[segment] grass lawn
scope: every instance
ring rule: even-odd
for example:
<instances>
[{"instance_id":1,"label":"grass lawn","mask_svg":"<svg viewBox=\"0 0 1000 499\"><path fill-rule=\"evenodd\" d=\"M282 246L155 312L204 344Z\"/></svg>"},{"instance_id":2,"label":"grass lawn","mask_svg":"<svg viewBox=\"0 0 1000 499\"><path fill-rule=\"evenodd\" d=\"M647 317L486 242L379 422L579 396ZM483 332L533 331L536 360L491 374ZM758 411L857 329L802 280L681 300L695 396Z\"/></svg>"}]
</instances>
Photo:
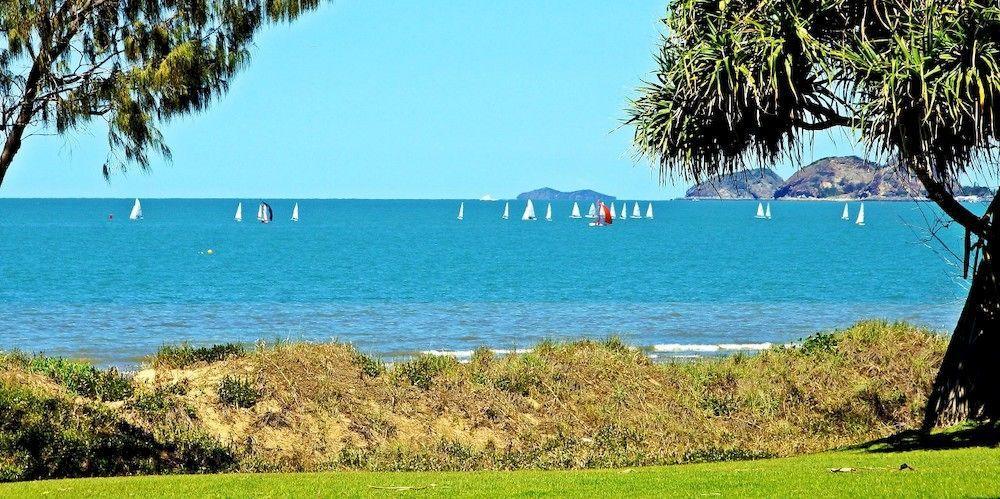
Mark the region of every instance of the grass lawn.
<instances>
[{"instance_id":1,"label":"grass lawn","mask_svg":"<svg viewBox=\"0 0 1000 499\"><path fill-rule=\"evenodd\" d=\"M45 495L56 496L333 496L341 497L394 496L431 497L474 496L622 496L637 497L692 496L786 496L809 497L853 496L905 496L1000 497L1000 451L995 441L958 443L952 440L946 445L930 445L914 451L911 446L878 444L861 449L844 450L789 458L615 470L487 472L413 472L387 473L365 472L329 472L323 473L194 475L54 480L0 485L0 496L21 497ZM831 472L830 468L854 468L847 472ZM904 462L914 470L899 471Z\"/></svg>"}]
</instances>

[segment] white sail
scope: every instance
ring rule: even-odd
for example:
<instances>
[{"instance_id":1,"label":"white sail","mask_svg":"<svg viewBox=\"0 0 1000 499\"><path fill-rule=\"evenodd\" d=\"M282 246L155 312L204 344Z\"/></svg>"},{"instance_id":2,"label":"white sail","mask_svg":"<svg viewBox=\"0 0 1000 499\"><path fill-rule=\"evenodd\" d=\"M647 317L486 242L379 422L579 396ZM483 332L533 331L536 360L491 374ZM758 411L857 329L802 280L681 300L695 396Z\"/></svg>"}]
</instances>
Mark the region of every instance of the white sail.
<instances>
[{"instance_id":1,"label":"white sail","mask_svg":"<svg viewBox=\"0 0 1000 499\"><path fill-rule=\"evenodd\" d=\"M617 216L614 203L610 203L610 208L609 206L610 212L611 219L612 218L617 218Z\"/></svg>"},{"instance_id":2,"label":"white sail","mask_svg":"<svg viewBox=\"0 0 1000 499\"><path fill-rule=\"evenodd\" d=\"M503 213L501 219L505 220L509 219L509 202L506 202L505 205Z\"/></svg>"},{"instance_id":3,"label":"white sail","mask_svg":"<svg viewBox=\"0 0 1000 499\"><path fill-rule=\"evenodd\" d=\"M242 202L239 202L236 211L234 218L234 220L238 222L242 222L243 221L242 208Z\"/></svg>"},{"instance_id":4,"label":"white sail","mask_svg":"<svg viewBox=\"0 0 1000 499\"><path fill-rule=\"evenodd\" d=\"M862 203L861 203L856 221L856 224L860 226L864 226L865 224L864 204Z\"/></svg>"},{"instance_id":5,"label":"white sail","mask_svg":"<svg viewBox=\"0 0 1000 499\"><path fill-rule=\"evenodd\" d=\"M844 203L843 211L841 219L844 220L848 220L850 219L849 212L848 203Z\"/></svg>"},{"instance_id":6,"label":"white sail","mask_svg":"<svg viewBox=\"0 0 1000 499\"><path fill-rule=\"evenodd\" d=\"M129 216L130 220L135 220L142 219L143 217L141 204L139 199L136 197L133 207Z\"/></svg>"},{"instance_id":7,"label":"white sail","mask_svg":"<svg viewBox=\"0 0 1000 499\"><path fill-rule=\"evenodd\" d=\"M755 217L756 218L760 219L765 218L764 208L762 203L759 202L758 205Z\"/></svg>"},{"instance_id":8,"label":"white sail","mask_svg":"<svg viewBox=\"0 0 1000 499\"><path fill-rule=\"evenodd\" d=\"M263 203L261 204L260 204L258 209L257 216L258 221L263 221L264 219L264 207Z\"/></svg>"},{"instance_id":9,"label":"white sail","mask_svg":"<svg viewBox=\"0 0 1000 499\"><path fill-rule=\"evenodd\" d=\"M772 218L771 214L771 210L770 203L767 203L765 213L765 217L766 219L770 219Z\"/></svg>"},{"instance_id":10,"label":"white sail","mask_svg":"<svg viewBox=\"0 0 1000 499\"><path fill-rule=\"evenodd\" d=\"M650 219L654 218L653 206L651 202L650 202L647 207L647 208L645 216L646 218Z\"/></svg>"},{"instance_id":11,"label":"white sail","mask_svg":"<svg viewBox=\"0 0 1000 499\"><path fill-rule=\"evenodd\" d=\"M595 204L591 202L590 208L589 208L587 217L590 218L596 218L597 216L597 209Z\"/></svg>"},{"instance_id":12,"label":"white sail","mask_svg":"<svg viewBox=\"0 0 1000 499\"><path fill-rule=\"evenodd\" d=\"M571 218L577 219L582 218L581 215L578 203L574 201L571 216Z\"/></svg>"},{"instance_id":13,"label":"white sail","mask_svg":"<svg viewBox=\"0 0 1000 499\"><path fill-rule=\"evenodd\" d=\"M464 202L461 202L457 218L460 221L464 219Z\"/></svg>"},{"instance_id":14,"label":"white sail","mask_svg":"<svg viewBox=\"0 0 1000 499\"><path fill-rule=\"evenodd\" d=\"M535 211L533 205L532 201L529 199L527 202L525 210L522 216L522 220L527 221L536 219Z\"/></svg>"},{"instance_id":15,"label":"white sail","mask_svg":"<svg viewBox=\"0 0 1000 499\"><path fill-rule=\"evenodd\" d=\"M551 203L552 202L548 203L545 220L548 221L552 221L552 205Z\"/></svg>"},{"instance_id":16,"label":"white sail","mask_svg":"<svg viewBox=\"0 0 1000 499\"><path fill-rule=\"evenodd\" d=\"M634 202L631 218L642 218L641 214L641 210L638 202Z\"/></svg>"},{"instance_id":17,"label":"white sail","mask_svg":"<svg viewBox=\"0 0 1000 499\"><path fill-rule=\"evenodd\" d=\"M627 203L623 202L621 210L619 215L619 219L623 220L628 218L627 213Z\"/></svg>"},{"instance_id":18,"label":"white sail","mask_svg":"<svg viewBox=\"0 0 1000 499\"><path fill-rule=\"evenodd\" d=\"M298 203L295 203L293 207L292 215L291 220L297 222L299 219L299 208Z\"/></svg>"}]
</instances>

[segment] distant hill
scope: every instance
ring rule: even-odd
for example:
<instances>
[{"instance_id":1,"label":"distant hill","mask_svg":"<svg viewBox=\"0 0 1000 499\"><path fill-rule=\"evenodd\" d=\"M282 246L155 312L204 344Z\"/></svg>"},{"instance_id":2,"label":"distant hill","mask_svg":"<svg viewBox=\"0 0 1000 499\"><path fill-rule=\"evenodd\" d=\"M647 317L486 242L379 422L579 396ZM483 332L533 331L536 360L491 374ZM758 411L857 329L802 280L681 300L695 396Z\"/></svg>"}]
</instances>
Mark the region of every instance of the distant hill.
<instances>
[{"instance_id":1,"label":"distant hill","mask_svg":"<svg viewBox=\"0 0 1000 499\"><path fill-rule=\"evenodd\" d=\"M782 185L783 179L770 169L762 168L713 177L688 189L685 198L736 199L767 199L772 198L776 189Z\"/></svg>"},{"instance_id":2,"label":"distant hill","mask_svg":"<svg viewBox=\"0 0 1000 499\"><path fill-rule=\"evenodd\" d=\"M829 157L814 162L796 171L774 194L774 198L801 198L812 199L835 198L852 198L857 196L854 194L869 187L875 179L876 174L882 167L874 162L866 161L854 156L846 157Z\"/></svg>"},{"instance_id":3,"label":"distant hill","mask_svg":"<svg viewBox=\"0 0 1000 499\"><path fill-rule=\"evenodd\" d=\"M608 201L614 201L617 197L590 190L582 190L567 192L560 191L547 187L519 194L516 198L519 200L548 201L581 201L592 202L597 199Z\"/></svg>"}]
</instances>

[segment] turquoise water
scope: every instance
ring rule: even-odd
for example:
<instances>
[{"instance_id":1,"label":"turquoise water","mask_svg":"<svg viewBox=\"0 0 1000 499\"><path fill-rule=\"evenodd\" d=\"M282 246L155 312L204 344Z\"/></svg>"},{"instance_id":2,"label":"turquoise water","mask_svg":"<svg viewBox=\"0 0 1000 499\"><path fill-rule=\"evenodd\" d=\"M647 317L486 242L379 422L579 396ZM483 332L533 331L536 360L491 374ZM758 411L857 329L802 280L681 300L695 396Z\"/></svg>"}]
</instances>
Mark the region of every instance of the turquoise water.
<instances>
[{"instance_id":1,"label":"turquoise water","mask_svg":"<svg viewBox=\"0 0 1000 499\"><path fill-rule=\"evenodd\" d=\"M232 221L237 200L143 200L144 220L126 220L133 200L0 200L0 347L84 357L103 363L128 363L166 343L187 340L197 344L264 339L347 340L366 351L390 357L428 350L464 352L483 345L498 349L523 348L541 339L619 336L634 344L654 347L655 356L687 355L793 341L819 329L844 326L863 318L905 319L946 331L955 322L967 288L952 258L937 242L927 243L927 221L938 213L930 203L867 202L865 228L839 220L843 204L819 202L772 202L773 221L754 220L754 202L655 201L656 219L618 221L609 228L587 228L587 221L569 219L570 203L554 203L555 221L520 222L523 203L512 202L512 220L500 221L503 203L465 201L465 221L455 220L459 201L300 200L301 222L288 221L294 200L270 200L276 220L267 226L253 220L258 200L244 200L245 223ZM961 248L960 232L950 228L937 234L954 248Z\"/></svg>"}]
</instances>

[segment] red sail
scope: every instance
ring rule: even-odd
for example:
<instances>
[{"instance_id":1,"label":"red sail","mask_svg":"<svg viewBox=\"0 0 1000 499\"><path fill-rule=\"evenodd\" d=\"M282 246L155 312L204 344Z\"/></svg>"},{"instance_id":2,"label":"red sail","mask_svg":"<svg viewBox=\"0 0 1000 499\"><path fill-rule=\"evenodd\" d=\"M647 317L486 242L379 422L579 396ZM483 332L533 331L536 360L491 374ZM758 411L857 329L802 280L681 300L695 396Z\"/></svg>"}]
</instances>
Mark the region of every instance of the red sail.
<instances>
[{"instance_id":1,"label":"red sail","mask_svg":"<svg viewBox=\"0 0 1000 499\"><path fill-rule=\"evenodd\" d=\"M601 215L605 223L609 225L613 223L613 217L611 216L609 208L601 202Z\"/></svg>"}]
</instances>

